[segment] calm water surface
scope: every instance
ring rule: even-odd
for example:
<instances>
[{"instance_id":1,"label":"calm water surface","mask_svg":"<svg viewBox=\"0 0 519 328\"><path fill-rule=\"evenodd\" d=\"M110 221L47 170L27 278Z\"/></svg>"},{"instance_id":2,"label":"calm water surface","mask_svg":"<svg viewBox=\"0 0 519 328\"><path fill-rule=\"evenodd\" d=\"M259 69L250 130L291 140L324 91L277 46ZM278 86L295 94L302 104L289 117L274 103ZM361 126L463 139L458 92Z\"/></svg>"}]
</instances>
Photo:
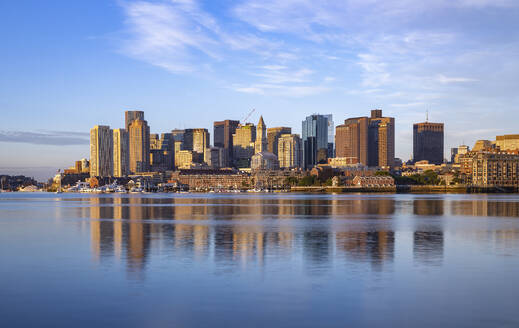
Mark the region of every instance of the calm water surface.
<instances>
[{"instance_id":1,"label":"calm water surface","mask_svg":"<svg viewBox=\"0 0 519 328\"><path fill-rule=\"evenodd\" d=\"M5 327L156 327L519 327L519 195L398 195L196 194L94 195L5 193L0 196L0 326Z\"/></svg>"}]
</instances>

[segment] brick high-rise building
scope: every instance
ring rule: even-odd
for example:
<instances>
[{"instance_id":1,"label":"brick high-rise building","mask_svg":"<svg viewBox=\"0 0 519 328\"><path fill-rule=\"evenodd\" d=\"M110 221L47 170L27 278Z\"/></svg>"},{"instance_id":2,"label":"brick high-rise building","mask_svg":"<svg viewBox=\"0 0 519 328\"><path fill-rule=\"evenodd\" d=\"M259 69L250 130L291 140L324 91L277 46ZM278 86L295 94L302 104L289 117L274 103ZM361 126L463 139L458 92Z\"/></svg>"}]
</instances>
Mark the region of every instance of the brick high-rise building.
<instances>
[{"instance_id":1,"label":"brick high-rise building","mask_svg":"<svg viewBox=\"0 0 519 328\"><path fill-rule=\"evenodd\" d=\"M268 128L267 131L267 151L272 153L278 156L278 141L282 134L291 134L291 128L289 127L275 127L273 128Z\"/></svg>"},{"instance_id":2,"label":"brick high-rise building","mask_svg":"<svg viewBox=\"0 0 519 328\"><path fill-rule=\"evenodd\" d=\"M368 123L369 119L366 117L358 117L356 118L350 118L346 120L344 124L336 127L335 143L336 158L348 158L350 163L359 163L368 166Z\"/></svg>"},{"instance_id":3,"label":"brick high-rise building","mask_svg":"<svg viewBox=\"0 0 519 328\"><path fill-rule=\"evenodd\" d=\"M150 130L146 121L137 118L130 123L128 134L129 134L129 153L130 173L149 172L150 144Z\"/></svg>"},{"instance_id":4,"label":"brick high-rise building","mask_svg":"<svg viewBox=\"0 0 519 328\"><path fill-rule=\"evenodd\" d=\"M438 165L443 163L444 159L444 123L437 123L425 122L423 123L416 123L413 127L413 161L427 160L429 163Z\"/></svg>"},{"instance_id":5,"label":"brick high-rise building","mask_svg":"<svg viewBox=\"0 0 519 328\"><path fill-rule=\"evenodd\" d=\"M214 130L213 134L214 142L214 147L224 148L224 155L223 162L226 167L232 166L233 162L233 135L236 131L239 125L239 121L231 120L220 121L214 122Z\"/></svg>"},{"instance_id":6,"label":"brick high-rise building","mask_svg":"<svg viewBox=\"0 0 519 328\"><path fill-rule=\"evenodd\" d=\"M129 136L127 130L123 129L114 129L113 132L113 176L118 177L126 177L129 173Z\"/></svg>"},{"instance_id":7,"label":"brick high-rise building","mask_svg":"<svg viewBox=\"0 0 519 328\"><path fill-rule=\"evenodd\" d=\"M109 177L113 175L113 133L109 126L96 125L95 127L90 130L90 177Z\"/></svg>"}]
</instances>

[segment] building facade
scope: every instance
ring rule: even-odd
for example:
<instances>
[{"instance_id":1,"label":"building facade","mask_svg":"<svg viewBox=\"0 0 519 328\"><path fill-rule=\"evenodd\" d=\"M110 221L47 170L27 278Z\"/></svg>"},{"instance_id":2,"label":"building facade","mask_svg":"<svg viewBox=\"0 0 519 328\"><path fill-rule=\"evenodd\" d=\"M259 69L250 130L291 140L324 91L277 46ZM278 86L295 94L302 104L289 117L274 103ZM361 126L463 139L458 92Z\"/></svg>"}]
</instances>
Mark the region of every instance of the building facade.
<instances>
[{"instance_id":1,"label":"building facade","mask_svg":"<svg viewBox=\"0 0 519 328\"><path fill-rule=\"evenodd\" d=\"M272 128L268 128L267 131L267 151L275 154L275 155L279 157L278 150L278 141L280 137L284 134L291 134L291 128L289 127L276 127Z\"/></svg>"},{"instance_id":2,"label":"building facade","mask_svg":"<svg viewBox=\"0 0 519 328\"><path fill-rule=\"evenodd\" d=\"M249 123L238 127L233 135L233 151L234 165L239 168L246 168L250 167L250 161L253 155L255 150L256 128L253 124Z\"/></svg>"},{"instance_id":3,"label":"building facade","mask_svg":"<svg viewBox=\"0 0 519 328\"><path fill-rule=\"evenodd\" d=\"M519 149L519 134L515 134L511 135L507 135L497 136L496 137L495 145L502 151L512 150L516 150Z\"/></svg>"},{"instance_id":4,"label":"building facade","mask_svg":"<svg viewBox=\"0 0 519 328\"><path fill-rule=\"evenodd\" d=\"M499 186L504 187L515 187L519 186L519 155L517 152L513 153L493 151L482 151L474 154L472 158L472 184L476 186L485 187Z\"/></svg>"},{"instance_id":5,"label":"building facade","mask_svg":"<svg viewBox=\"0 0 519 328\"><path fill-rule=\"evenodd\" d=\"M142 111L125 111L125 127L126 131L129 131L129 127L131 123L135 120L139 119L140 120L144 120L144 112Z\"/></svg>"},{"instance_id":6,"label":"building facade","mask_svg":"<svg viewBox=\"0 0 519 328\"><path fill-rule=\"evenodd\" d=\"M109 126L96 125L95 127L90 130L90 177L109 177L113 175L113 132Z\"/></svg>"},{"instance_id":7,"label":"building facade","mask_svg":"<svg viewBox=\"0 0 519 328\"><path fill-rule=\"evenodd\" d=\"M437 123L425 122L423 123L416 123L413 127L413 161L418 161L427 160L429 163L438 165L443 163L444 159L444 123Z\"/></svg>"},{"instance_id":8,"label":"building facade","mask_svg":"<svg viewBox=\"0 0 519 328\"><path fill-rule=\"evenodd\" d=\"M279 162L277 156L272 153L265 151L261 151L263 152L259 152L252 156L251 163L251 169L254 170L278 170L280 166L279 167Z\"/></svg>"},{"instance_id":9,"label":"building facade","mask_svg":"<svg viewBox=\"0 0 519 328\"><path fill-rule=\"evenodd\" d=\"M233 135L236 131L239 125L239 121L231 120L220 121L214 122L214 130L213 134L214 142L213 141L214 147L224 148L224 156L223 160L224 162L224 166L229 167L233 165Z\"/></svg>"},{"instance_id":10,"label":"building facade","mask_svg":"<svg viewBox=\"0 0 519 328\"><path fill-rule=\"evenodd\" d=\"M183 146L185 150L190 150L197 153L204 155L206 148L210 147L210 136L208 130L204 128L197 128L195 129L185 129L183 138Z\"/></svg>"},{"instance_id":11,"label":"building facade","mask_svg":"<svg viewBox=\"0 0 519 328\"><path fill-rule=\"evenodd\" d=\"M277 149L279 164L280 168L292 169L293 168L300 168L302 165L302 145L301 138L296 134L282 134L278 141L278 151Z\"/></svg>"},{"instance_id":12,"label":"building facade","mask_svg":"<svg viewBox=\"0 0 519 328\"><path fill-rule=\"evenodd\" d=\"M129 137L128 133L126 129L113 129L113 177L126 177L129 173Z\"/></svg>"},{"instance_id":13,"label":"building facade","mask_svg":"<svg viewBox=\"0 0 519 328\"><path fill-rule=\"evenodd\" d=\"M368 117L359 117L357 118L353 118L347 119L343 125L336 126L335 145L336 157L343 158L349 158L351 163L355 164L358 163L364 165L368 165Z\"/></svg>"},{"instance_id":14,"label":"building facade","mask_svg":"<svg viewBox=\"0 0 519 328\"><path fill-rule=\"evenodd\" d=\"M158 134L150 134L150 161L151 171L160 172L174 169L174 164L175 142L172 133L161 133L160 138Z\"/></svg>"},{"instance_id":15,"label":"building facade","mask_svg":"<svg viewBox=\"0 0 519 328\"><path fill-rule=\"evenodd\" d=\"M149 171L150 165L149 166L150 152L150 130L146 121L139 119L131 121L129 128L129 159L130 173L134 174L136 173Z\"/></svg>"},{"instance_id":16,"label":"building facade","mask_svg":"<svg viewBox=\"0 0 519 328\"><path fill-rule=\"evenodd\" d=\"M369 120L368 133L368 166L389 167L394 166L395 150L395 122L393 117L383 117L380 109L371 110L371 116Z\"/></svg>"},{"instance_id":17,"label":"building facade","mask_svg":"<svg viewBox=\"0 0 519 328\"><path fill-rule=\"evenodd\" d=\"M309 169L317 164L318 152L320 149L324 149L327 154L328 152L328 119L323 115L315 114L307 117L302 123L302 132L303 154L304 159L303 163L304 169Z\"/></svg>"}]
</instances>

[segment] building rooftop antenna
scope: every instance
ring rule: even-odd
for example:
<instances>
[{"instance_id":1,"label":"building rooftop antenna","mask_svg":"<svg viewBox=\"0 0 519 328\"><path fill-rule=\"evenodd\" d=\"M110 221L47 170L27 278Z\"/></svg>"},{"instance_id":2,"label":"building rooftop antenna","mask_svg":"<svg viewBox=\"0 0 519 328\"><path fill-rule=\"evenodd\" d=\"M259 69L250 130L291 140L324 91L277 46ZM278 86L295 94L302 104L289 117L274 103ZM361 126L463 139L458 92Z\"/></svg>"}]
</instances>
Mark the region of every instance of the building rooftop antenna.
<instances>
[{"instance_id":1,"label":"building rooftop antenna","mask_svg":"<svg viewBox=\"0 0 519 328\"><path fill-rule=\"evenodd\" d=\"M428 122L429 117L428 108L426 111L426 122Z\"/></svg>"}]
</instances>

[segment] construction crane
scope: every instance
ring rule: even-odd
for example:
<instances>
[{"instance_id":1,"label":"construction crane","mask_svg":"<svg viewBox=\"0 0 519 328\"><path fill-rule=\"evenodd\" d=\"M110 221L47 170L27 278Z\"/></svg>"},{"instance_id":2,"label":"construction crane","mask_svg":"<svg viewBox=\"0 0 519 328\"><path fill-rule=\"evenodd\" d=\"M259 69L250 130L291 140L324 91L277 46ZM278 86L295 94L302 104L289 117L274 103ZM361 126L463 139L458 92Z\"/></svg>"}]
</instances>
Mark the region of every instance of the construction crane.
<instances>
[{"instance_id":1,"label":"construction crane","mask_svg":"<svg viewBox=\"0 0 519 328\"><path fill-rule=\"evenodd\" d=\"M250 118L251 116L255 111L254 107L246 116L242 121L245 125L246 121L246 120Z\"/></svg>"}]
</instances>

